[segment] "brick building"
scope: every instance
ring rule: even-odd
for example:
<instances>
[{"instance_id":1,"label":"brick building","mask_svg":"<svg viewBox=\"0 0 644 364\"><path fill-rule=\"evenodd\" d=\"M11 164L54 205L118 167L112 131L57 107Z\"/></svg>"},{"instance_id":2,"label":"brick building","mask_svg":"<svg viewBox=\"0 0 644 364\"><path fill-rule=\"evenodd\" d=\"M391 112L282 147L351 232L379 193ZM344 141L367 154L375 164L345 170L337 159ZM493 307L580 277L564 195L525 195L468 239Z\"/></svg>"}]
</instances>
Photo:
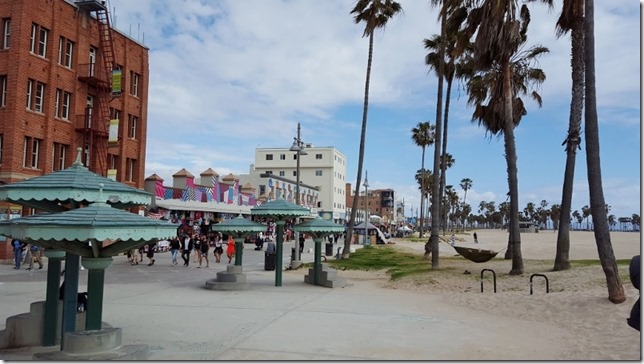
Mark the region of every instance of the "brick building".
<instances>
[{"instance_id":1,"label":"brick building","mask_svg":"<svg viewBox=\"0 0 644 364\"><path fill-rule=\"evenodd\" d=\"M395 198L393 189L383 189L367 190L368 195L365 199L364 189L362 189L358 198L356 221L357 223L365 220L367 210L370 216L377 215L381 218L380 225L387 230L386 227L390 225L395 225L397 220L397 212L395 208ZM346 183L345 187L347 212L346 214L348 222L353 204L354 196L351 183Z\"/></svg>"},{"instance_id":2,"label":"brick building","mask_svg":"<svg viewBox=\"0 0 644 364\"><path fill-rule=\"evenodd\" d=\"M110 177L136 188L143 188L147 128L148 66L148 48L125 35L111 28L108 11L104 1L40 0L0 0L0 184L11 183L70 167L76 158L78 148L82 148L82 161L92 172ZM0 205L0 219L9 217L10 205Z\"/></svg>"}]
</instances>

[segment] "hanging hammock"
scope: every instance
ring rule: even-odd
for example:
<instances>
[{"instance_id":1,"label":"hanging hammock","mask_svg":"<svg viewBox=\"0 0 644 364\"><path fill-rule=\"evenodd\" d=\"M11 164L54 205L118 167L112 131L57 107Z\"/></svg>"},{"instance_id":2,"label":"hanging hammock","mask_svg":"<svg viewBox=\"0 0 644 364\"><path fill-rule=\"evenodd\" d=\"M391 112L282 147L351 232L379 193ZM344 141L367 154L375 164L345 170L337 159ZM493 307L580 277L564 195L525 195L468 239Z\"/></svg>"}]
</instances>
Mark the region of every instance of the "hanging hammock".
<instances>
[{"instance_id":1,"label":"hanging hammock","mask_svg":"<svg viewBox=\"0 0 644 364\"><path fill-rule=\"evenodd\" d=\"M505 248L497 252L490 250L484 249L470 248L458 246L452 246L460 255L469 260L478 263L487 262L493 258L499 253L505 249Z\"/></svg>"}]
</instances>

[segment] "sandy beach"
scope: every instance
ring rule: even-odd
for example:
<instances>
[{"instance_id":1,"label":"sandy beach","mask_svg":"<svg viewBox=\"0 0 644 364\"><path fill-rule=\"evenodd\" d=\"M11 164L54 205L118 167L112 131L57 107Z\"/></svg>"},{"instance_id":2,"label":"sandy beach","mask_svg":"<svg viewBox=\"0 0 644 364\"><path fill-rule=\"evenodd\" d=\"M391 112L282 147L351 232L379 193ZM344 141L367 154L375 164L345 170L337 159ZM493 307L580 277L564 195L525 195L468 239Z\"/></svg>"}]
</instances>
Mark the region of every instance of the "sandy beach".
<instances>
[{"instance_id":1,"label":"sandy beach","mask_svg":"<svg viewBox=\"0 0 644 364\"><path fill-rule=\"evenodd\" d=\"M475 263L462 258L447 244L440 243L441 259L441 271L391 282L383 272L381 281L371 283L392 289L417 291L440 296L439 301L455 306L468 309L462 319L475 321L479 315L492 315L497 317L498 327L488 327L491 334L500 329L508 318L519 319L548 326L540 333L545 336L562 332L558 347L552 347L552 352L562 352L561 356L552 359L587 360L641 360L640 333L627 325L625 321L640 293L630 283L627 266L620 266L620 275L628 299L622 304L614 304L609 301L604 274L600 266L574 268L570 270L553 272L553 267L557 233L550 231L542 231L538 233L521 233L525 273L521 276L508 276L512 261L503 259L504 252L499 253L495 259L485 263ZM499 230L477 230L479 244L474 244L471 232L457 235L457 245L499 251L507 245L507 232ZM641 252L640 234L633 232L611 232L611 242L617 259L630 259ZM571 235L570 259L599 259L593 233L585 231L573 231ZM395 239L397 248L422 255L424 244ZM484 280L484 293L481 293L481 269L493 269L497 276L497 293L493 293L493 283L489 272ZM533 281L533 292L531 296L529 278L534 273L544 274L549 280L549 293L546 293L545 280L536 276ZM367 272L342 272L354 279L372 279ZM534 340L538 338L533 331L531 336L521 337L520 340ZM473 353L471 359L475 359L479 354Z\"/></svg>"}]
</instances>

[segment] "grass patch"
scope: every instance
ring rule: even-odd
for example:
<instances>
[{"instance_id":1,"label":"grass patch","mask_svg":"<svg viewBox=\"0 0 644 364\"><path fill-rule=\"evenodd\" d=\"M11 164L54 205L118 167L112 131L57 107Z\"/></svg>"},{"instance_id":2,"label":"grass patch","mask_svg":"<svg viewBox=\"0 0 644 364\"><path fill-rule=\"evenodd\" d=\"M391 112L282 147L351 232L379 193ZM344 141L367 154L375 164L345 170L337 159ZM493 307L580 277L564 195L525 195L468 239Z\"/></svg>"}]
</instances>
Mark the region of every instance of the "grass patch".
<instances>
[{"instance_id":1,"label":"grass patch","mask_svg":"<svg viewBox=\"0 0 644 364\"><path fill-rule=\"evenodd\" d=\"M601 266L600 260L598 259L588 259L586 260L572 260L570 261L571 267L580 267L597 266ZM624 264L627 268L630 264L630 260L632 259L619 259L615 261L618 266L624 266Z\"/></svg>"},{"instance_id":2,"label":"grass patch","mask_svg":"<svg viewBox=\"0 0 644 364\"><path fill-rule=\"evenodd\" d=\"M386 270L393 281L407 276L430 272L431 266L423 257L415 254L405 253L388 246L375 246L371 245L358 250L350 255L349 259L329 261L330 266L337 269L348 270Z\"/></svg>"}]
</instances>

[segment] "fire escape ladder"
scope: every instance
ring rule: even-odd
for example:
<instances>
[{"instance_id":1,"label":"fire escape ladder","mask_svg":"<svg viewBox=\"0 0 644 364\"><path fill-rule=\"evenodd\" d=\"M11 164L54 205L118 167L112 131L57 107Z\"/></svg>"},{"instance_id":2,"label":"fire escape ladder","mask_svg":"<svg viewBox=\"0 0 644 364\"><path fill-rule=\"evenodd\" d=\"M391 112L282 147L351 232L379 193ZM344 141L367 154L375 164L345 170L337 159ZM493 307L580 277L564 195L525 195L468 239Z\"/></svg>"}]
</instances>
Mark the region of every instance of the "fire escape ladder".
<instances>
[{"instance_id":1,"label":"fire escape ladder","mask_svg":"<svg viewBox=\"0 0 644 364\"><path fill-rule=\"evenodd\" d=\"M96 173L103 175L107 175L107 141L110 118L109 104L111 100L112 71L114 67L114 62L115 58L113 44L111 28L107 8L96 10L96 16L98 21L98 25L100 42L100 48L102 52L104 75L109 87L100 91L97 96L99 119L98 128L99 128L96 148L94 152L96 157L98 169Z\"/></svg>"}]
</instances>

